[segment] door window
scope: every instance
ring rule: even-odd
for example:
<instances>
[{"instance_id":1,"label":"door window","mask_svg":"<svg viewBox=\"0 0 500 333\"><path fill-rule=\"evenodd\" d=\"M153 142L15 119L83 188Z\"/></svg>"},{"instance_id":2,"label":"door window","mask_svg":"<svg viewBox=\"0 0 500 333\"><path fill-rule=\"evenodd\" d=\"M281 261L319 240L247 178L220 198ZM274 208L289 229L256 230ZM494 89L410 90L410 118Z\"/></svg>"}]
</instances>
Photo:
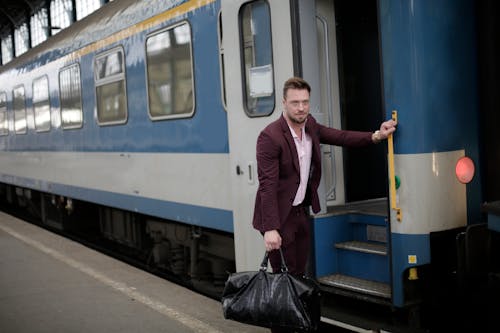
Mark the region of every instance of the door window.
<instances>
[{"instance_id":1,"label":"door window","mask_svg":"<svg viewBox=\"0 0 500 333\"><path fill-rule=\"evenodd\" d=\"M240 25L242 56L243 67L245 111L249 117L264 116L271 114L273 112L275 104L275 94L273 78L273 71L272 48L271 35L270 12L268 3L263 0L259 0L244 5L240 11Z\"/></svg>"}]
</instances>

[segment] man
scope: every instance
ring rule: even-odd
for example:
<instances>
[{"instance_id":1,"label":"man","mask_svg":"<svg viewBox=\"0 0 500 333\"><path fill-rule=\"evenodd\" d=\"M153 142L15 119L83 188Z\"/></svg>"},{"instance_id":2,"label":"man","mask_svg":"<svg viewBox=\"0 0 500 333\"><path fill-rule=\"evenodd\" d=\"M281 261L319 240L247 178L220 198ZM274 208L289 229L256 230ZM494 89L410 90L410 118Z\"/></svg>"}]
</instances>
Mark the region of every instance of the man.
<instances>
[{"instance_id":1,"label":"man","mask_svg":"<svg viewBox=\"0 0 500 333\"><path fill-rule=\"evenodd\" d=\"M379 130L372 132L347 131L330 128L319 124L309 113L310 86L304 79L293 77L286 81L283 88L283 113L280 118L267 126L260 134L257 141L257 158L259 185L255 205L253 226L263 234L265 246L274 272L280 271L281 257L277 249L281 248L290 273L295 274L304 274L310 248L310 231L307 207L311 206L315 214L321 209L317 192L321 176L321 158L320 143L351 147L359 147L377 143L385 139L395 131L396 122L390 120L382 123Z\"/></svg>"}]
</instances>

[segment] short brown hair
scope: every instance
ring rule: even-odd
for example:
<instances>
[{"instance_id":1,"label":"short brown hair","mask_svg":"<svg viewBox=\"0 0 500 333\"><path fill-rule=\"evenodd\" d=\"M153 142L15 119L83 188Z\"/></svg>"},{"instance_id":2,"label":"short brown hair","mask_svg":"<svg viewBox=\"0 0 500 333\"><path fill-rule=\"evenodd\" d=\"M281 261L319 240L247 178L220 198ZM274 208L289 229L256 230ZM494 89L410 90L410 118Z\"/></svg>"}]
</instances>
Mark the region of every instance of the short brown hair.
<instances>
[{"instance_id":1,"label":"short brown hair","mask_svg":"<svg viewBox=\"0 0 500 333\"><path fill-rule=\"evenodd\" d=\"M311 88L309 84L303 79L299 77L292 77L285 82L283 88L283 98L286 99L287 91L290 89L296 89L301 90L306 89L309 93L311 92Z\"/></svg>"}]
</instances>

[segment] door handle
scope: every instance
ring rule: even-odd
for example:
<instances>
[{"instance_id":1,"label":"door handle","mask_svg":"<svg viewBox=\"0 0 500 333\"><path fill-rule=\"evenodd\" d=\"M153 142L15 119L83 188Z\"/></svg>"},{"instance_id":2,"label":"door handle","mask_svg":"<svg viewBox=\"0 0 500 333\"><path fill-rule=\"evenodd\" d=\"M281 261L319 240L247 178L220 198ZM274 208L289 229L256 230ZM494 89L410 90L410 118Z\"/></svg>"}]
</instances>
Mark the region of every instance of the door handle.
<instances>
[{"instance_id":1,"label":"door handle","mask_svg":"<svg viewBox=\"0 0 500 333\"><path fill-rule=\"evenodd\" d=\"M253 162L248 162L247 167L248 165L248 180L247 178L248 184L253 185L255 182L255 177L254 173L255 167L255 163Z\"/></svg>"}]
</instances>

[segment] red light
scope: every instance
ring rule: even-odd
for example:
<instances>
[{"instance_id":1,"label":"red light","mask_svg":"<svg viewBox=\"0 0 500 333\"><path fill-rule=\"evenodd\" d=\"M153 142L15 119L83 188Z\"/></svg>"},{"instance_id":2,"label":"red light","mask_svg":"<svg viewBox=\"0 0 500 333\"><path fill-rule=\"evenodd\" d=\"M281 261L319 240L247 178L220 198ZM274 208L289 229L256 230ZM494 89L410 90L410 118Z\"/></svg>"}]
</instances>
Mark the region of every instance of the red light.
<instances>
[{"instance_id":1,"label":"red light","mask_svg":"<svg viewBox=\"0 0 500 333\"><path fill-rule=\"evenodd\" d=\"M457 178L460 183L466 184L470 182L474 176L475 170L474 162L468 157L463 157L458 160L458 161L456 165L456 174Z\"/></svg>"}]
</instances>

